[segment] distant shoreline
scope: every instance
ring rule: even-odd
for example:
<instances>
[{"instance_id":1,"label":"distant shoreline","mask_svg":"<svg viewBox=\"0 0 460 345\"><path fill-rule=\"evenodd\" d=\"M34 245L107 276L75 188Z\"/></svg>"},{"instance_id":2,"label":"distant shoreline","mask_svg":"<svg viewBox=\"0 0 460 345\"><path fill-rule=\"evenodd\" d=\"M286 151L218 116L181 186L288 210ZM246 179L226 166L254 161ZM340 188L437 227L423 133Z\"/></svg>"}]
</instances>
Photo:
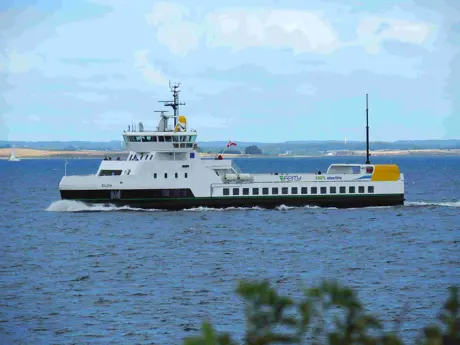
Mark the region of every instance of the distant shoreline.
<instances>
[{"instance_id":1,"label":"distant shoreline","mask_svg":"<svg viewBox=\"0 0 460 345\"><path fill-rule=\"evenodd\" d=\"M43 150L31 149L24 149L18 148L14 150L17 158L24 159L102 159L106 156L116 160L119 156L122 159L127 156L128 152L102 151L93 150L77 151ZM422 149L418 150L383 150L371 151L371 156L377 157L378 156L460 156L460 149ZM365 151L348 151L348 152L335 155L259 155L237 154L223 154L224 158L302 158L325 157L331 158L334 157L360 157L365 156ZM0 149L0 159L8 159L12 149ZM214 153L200 153L199 155L204 158L213 158L217 155Z\"/></svg>"}]
</instances>

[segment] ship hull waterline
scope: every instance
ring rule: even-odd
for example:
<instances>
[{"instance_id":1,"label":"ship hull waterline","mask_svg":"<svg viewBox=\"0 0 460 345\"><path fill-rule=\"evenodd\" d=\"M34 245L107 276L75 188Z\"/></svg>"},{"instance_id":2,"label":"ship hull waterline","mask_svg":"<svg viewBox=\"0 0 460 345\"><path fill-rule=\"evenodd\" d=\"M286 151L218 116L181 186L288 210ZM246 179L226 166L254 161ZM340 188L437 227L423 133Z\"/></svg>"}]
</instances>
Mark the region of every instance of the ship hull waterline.
<instances>
[{"instance_id":1,"label":"ship hull waterline","mask_svg":"<svg viewBox=\"0 0 460 345\"><path fill-rule=\"evenodd\" d=\"M76 198L61 196L62 200L70 200L79 201L89 205L93 204L104 205L127 206L133 208L151 209L172 210L180 210L203 207L210 208L227 208L236 207L249 208L258 207L268 209L272 209L283 205L288 206L300 207L307 206L345 208L356 208L386 206L399 206L404 204L404 194L393 194L379 195L338 195L298 196L294 197L290 196L248 197L200 197L178 198L157 198L151 199L147 198L137 199L96 199Z\"/></svg>"}]
</instances>

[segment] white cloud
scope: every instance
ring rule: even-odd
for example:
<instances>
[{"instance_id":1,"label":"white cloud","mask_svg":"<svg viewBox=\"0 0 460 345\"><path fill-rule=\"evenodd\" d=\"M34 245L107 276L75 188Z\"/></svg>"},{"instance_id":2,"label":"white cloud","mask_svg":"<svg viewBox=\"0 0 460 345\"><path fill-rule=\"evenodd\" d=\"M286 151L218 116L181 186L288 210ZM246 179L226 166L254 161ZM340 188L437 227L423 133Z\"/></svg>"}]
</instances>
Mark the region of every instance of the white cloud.
<instances>
[{"instance_id":1,"label":"white cloud","mask_svg":"<svg viewBox=\"0 0 460 345\"><path fill-rule=\"evenodd\" d=\"M36 115L31 115L27 117L29 118L28 119L32 122L39 122L42 120Z\"/></svg>"},{"instance_id":2,"label":"white cloud","mask_svg":"<svg viewBox=\"0 0 460 345\"><path fill-rule=\"evenodd\" d=\"M20 53L15 50L7 51L3 54L0 54L0 72L4 72L10 74L20 74L28 72L33 69L38 68L44 63L44 59L40 56L36 54L30 53Z\"/></svg>"},{"instance_id":3,"label":"white cloud","mask_svg":"<svg viewBox=\"0 0 460 345\"><path fill-rule=\"evenodd\" d=\"M402 20L390 18L374 17L367 17L360 20L357 30L358 39L356 43L364 46L369 53L379 53L381 43L386 40L391 40L418 45L423 45L428 42L428 39L435 30L434 26L426 22Z\"/></svg>"},{"instance_id":4,"label":"white cloud","mask_svg":"<svg viewBox=\"0 0 460 345\"><path fill-rule=\"evenodd\" d=\"M75 98L83 100L89 102L101 102L107 99L108 98L107 95L104 95L96 93L90 93L86 92L88 93L65 93L64 95L70 96Z\"/></svg>"},{"instance_id":5,"label":"white cloud","mask_svg":"<svg viewBox=\"0 0 460 345\"><path fill-rule=\"evenodd\" d=\"M332 28L323 18L321 14L307 11L257 9L258 8L246 8L225 10L208 13L193 21L187 20L189 13L186 7L165 3L158 3L146 17L147 22L158 29L156 33L158 41L168 47L173 54L184 55L190 51L197 48L202 37L210 47L227 47L233 50L239 50L253 47L288 48L297 53L329 53L338 47L338 40Z\"/></svg>"},{"instance_id":6,"label":"white cloud","mask_svg":"<svg viewBox=\"0 0 460 345\"><path fill-rule=\"evenodd\" d=\"M252 47L288 48L297 53L329 53L337 48L339 42L334 31L323 18L320 14L306 11L282 10L257 10L240 9L214 13L207 17L207 43L211 46L223 46L230 47L236 50Z\"/></svg>"},{"instance_id":7,"label":"white cloud","mask_svg":"<svg viewBox=\"0 0 460 345\"><path fill-rule=\"evenodd\" d=\"M149 61L149 54L148 50L141 50L134 52L135 67L140 70L145 80L151 83L163 86L168 85L168 78L160 71L154 68Z\"/></svg>"}]
</instances>

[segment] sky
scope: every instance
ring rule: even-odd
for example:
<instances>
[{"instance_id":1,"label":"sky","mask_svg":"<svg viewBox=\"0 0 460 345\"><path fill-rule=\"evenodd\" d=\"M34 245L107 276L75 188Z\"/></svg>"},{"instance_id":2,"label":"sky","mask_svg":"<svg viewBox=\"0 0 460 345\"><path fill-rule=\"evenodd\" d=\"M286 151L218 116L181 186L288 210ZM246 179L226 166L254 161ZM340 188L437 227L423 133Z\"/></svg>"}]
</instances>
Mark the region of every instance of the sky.
<instances>
[{"instance_id":1,"label":"sky","mask_svg":"<svg viewBox=\"0 0 460 345\"><path fill-rule=\"evenodd\" d=\"M157 101L170 99L169 80L181 83L181 115L187 115L189 127L198 130L198 141L220 140L274 142L309 140L365 140L365 98L369 94L370 137L375 140L460 139L460 1L454 0L323 0L179 1L125 0L1 0L0 8L0 140L60 141L83 140L98 141L121 140L121 133L132 123L142 121L147 129L155 127L158 121L156 110L166 109Z\"/></svg>"}]
</instances>

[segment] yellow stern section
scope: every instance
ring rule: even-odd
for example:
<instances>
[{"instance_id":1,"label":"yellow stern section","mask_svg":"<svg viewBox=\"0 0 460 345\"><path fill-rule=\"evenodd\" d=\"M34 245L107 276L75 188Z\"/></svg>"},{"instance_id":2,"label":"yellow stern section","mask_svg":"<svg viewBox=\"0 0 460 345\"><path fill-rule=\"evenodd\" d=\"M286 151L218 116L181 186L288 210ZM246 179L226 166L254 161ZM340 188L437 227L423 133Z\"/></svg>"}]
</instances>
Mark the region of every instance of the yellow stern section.
<instances>
[{"instance_id":1,"label":"yellow stern section","mask_svg":"<svg viewBox=\"0 0 460 345\"><path fill-rule=\"evenodd\" d=\"M372 176L371 181L397 181L400 177L400 170L398 166L394 164L390 164L386 165L382 164L383 165L375 165L374 167L374 171Z\"/></svg>"}]
</instances>

